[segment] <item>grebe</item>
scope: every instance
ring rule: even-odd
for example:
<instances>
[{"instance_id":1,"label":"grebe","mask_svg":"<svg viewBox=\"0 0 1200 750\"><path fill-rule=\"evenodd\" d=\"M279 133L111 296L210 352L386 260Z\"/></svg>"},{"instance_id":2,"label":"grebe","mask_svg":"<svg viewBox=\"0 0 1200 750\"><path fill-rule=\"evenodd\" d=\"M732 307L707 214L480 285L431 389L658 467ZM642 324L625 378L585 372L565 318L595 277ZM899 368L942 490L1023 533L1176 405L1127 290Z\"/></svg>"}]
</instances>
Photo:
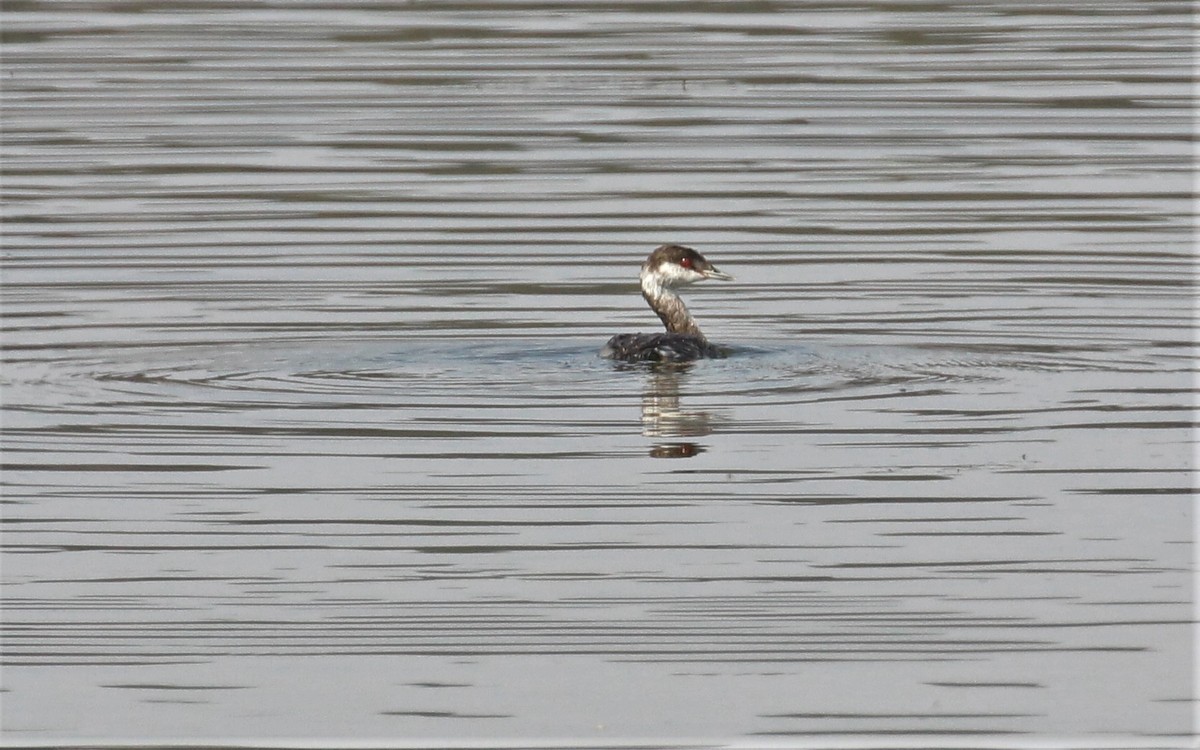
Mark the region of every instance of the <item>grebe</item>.
<instances>
[{"instance_id":1,"label":"grebe","mask_svg":"<svg viewBox=\"0 0 1200 750\"><path fill-rule=\"evenodd\" d=\"M667 333L643 334L619 334L612 337L600 352L603 357L627 361L660 361L679 362L708 357L723 357L727 353L722 349L709 343L679 296L673 291L675 287L708 279L733 280L732 276L721 272L694 249L678 245L668 244L655 249L641 267L640 278L642 295L667 328Z\"/></svg>"}]
</instances>

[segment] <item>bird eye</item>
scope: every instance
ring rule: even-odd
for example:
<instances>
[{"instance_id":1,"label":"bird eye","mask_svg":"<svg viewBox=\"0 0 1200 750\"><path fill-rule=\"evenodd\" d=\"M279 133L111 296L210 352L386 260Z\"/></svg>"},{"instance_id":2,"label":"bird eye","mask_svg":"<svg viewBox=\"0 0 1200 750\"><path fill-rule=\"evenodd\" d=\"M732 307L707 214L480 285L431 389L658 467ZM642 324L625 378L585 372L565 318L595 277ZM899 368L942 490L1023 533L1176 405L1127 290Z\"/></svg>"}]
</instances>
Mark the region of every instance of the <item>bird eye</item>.
<instances>
[{"instance_id":1,"label":"bird eye","mask_svg":"<svg viewBox=\"0 0 1200 750\"><path fill-rule=\"evenodd\" d=\"M680 264L683 268L687 269L691 269L693 266L693 262L691 258L685 256L680 260Z\"/></svg>"}]
</instances>

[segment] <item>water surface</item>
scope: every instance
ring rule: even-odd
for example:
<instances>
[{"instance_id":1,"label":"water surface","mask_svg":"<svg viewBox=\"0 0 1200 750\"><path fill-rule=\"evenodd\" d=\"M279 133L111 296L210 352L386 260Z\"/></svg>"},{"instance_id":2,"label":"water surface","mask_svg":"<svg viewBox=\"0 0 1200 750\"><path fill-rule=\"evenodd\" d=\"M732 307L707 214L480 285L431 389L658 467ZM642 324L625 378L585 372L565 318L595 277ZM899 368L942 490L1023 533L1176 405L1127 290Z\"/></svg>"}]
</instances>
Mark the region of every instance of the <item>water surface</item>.
<instances>
[{"instance_id":1,"label":"water surface","mask_svg":"<svg viewBox=\"0 0 1200 750\"><path fill-rule=\"evenodd\" d=\"M616 3L94 4L27 0L4 10L3 732L8 744L272 742L592 746L635 742L746 746L1185 746L1194 731L1191 9L1187 3ZM674 368L621 367L596 356L607 335L657 326L636 292L636 267L662 241L694 245L738 281L692 289L687 299L712 339L735 346L733 357Z\"/></svg>"}]
</instances>

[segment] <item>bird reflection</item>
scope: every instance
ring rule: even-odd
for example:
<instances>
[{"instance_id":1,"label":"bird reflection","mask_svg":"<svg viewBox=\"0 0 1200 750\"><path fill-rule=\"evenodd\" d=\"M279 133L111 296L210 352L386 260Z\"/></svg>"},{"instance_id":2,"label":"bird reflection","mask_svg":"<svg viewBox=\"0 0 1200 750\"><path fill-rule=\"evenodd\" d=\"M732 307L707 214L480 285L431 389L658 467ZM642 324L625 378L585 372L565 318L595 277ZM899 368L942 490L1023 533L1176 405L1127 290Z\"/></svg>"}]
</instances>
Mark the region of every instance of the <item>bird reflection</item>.
<instances>
[{"instance_id":1,"label":"bird reflection","mask_svg":"<svg viewBox=\"0 0 1200 750\"><path fill-rule=\"evenodd\" d=\"M690 365L682 364L660 364L649 369L642 399L642 415L643 435L652 438L687 438L707 435L712 433L712 419L709 413L704 411L684 411L680 405L680 391ZM650 456L657 458L688 458L702 453L705 449L694 441L659 441L650 448Z\"/></svg>"}]
</instances>

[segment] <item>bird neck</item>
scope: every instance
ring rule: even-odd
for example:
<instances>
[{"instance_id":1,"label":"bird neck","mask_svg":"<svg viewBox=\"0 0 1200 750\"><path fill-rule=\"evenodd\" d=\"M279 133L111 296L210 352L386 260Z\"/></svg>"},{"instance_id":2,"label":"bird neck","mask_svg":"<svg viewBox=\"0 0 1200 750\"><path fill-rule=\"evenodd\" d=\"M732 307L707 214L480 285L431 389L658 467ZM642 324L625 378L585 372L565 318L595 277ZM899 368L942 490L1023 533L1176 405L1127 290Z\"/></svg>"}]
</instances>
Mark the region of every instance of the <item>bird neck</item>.
<instances>
[{"instance_id":1,"label":"bird neck","mask_svg":"<svg viewBox=\"0 0 1200 750\"><path fill-rule=\"evenodd\" d=\"M694 335L704 339L703 334L681 298L671 290L662 284L654 275L646 274L641 279L642 294L649 305L662 321L668 332Z\"/></svg>"}]
</instances>

